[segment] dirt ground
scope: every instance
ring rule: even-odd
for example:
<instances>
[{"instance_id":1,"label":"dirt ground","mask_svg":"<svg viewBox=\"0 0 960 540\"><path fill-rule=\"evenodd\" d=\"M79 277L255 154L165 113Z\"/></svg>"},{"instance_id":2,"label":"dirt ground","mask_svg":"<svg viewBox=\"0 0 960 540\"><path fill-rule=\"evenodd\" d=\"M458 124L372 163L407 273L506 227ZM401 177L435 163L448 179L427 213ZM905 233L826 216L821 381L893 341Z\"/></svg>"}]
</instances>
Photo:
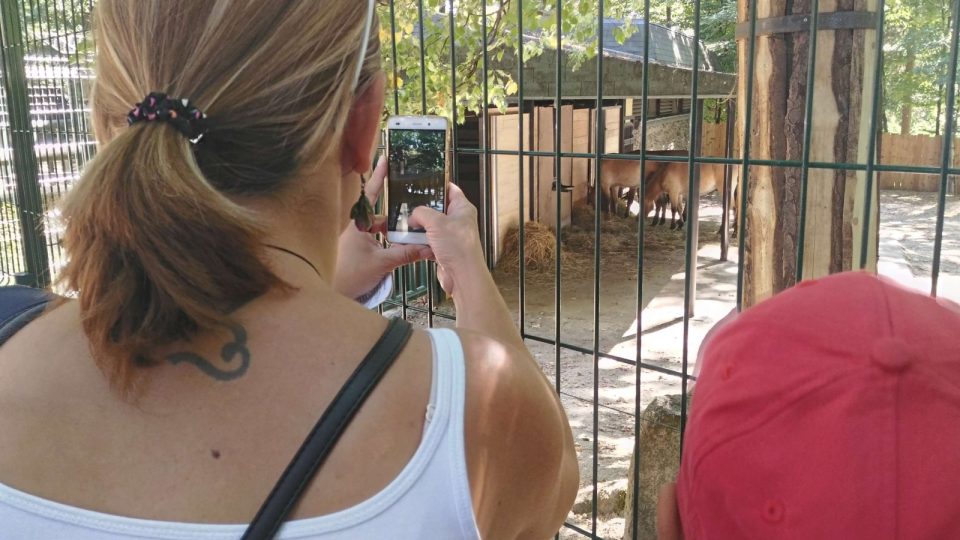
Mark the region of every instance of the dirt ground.
<instances>
[{"instance_id":1,"label":"dirt ground","mask_svg":"<svg viewBox=\"0 0 960 540\"><path fill-rule=\"evenodd\" d=\"M641 309L638 322L637 243L637 219L604 221L601 230L601 247L598 350L631 362L637 360L639 327L639 354L644 364L682 371L684 337L683 325L686 230L670 230L668 226L646 227ZM596 388L598 428L597 479L599 498L598 537L621 538L624 529L623 502L633 446L638 399L641 410L658 395L680 393L681 378L641 368L638 393L636 366L620 360L601 358L598 363L599 383ZM591 530L594 447L594 372L592 355L529 340L528 345L551 380L555 380L557 360L559 355L561 397L572 425L580 459L581 490L569 521L584 529ZM718 231L720 218L720 203L715 195L704 199L699 237L697 300L693 319L689 320L687 357L691 374L701 338L713 323L735 307L736 275L736 245L731 246L729 262L720 262ZM580 208L569 232L572 253L561 269L560 304L560 339L563 343L592 351L594 340L594 276L593 243L581 240L580 234L593 235L593 212ZM525 290L526 332L552 341L555 333L555 270L527 275ZM515 312L519 302L519 281L516 270L499 268L495 275L507 302ZM568 529L561 532L561 538L580 538L580 534Z\"/></svg>"},{"instance_id":2,"label":"dirt ground","mask_svg":"<svg viewBox=\"0 0 960 540\"><path fill-rule=\"evenodd\" d=\"M636 219L603 221L601 239L598 350L619 359L600 358L598 365L599 380L595 386L592 354L529 339L527 344L551 381L556 379L559 359L561 398L573 427L580 463L581 490L568 522L591 531L591 506L594 478L594 397L598 422L597 484L599 495L598 537L620 539L624 533L623 500L636 427L636 413L659 395L681 393L681 378L648 369L637 370L632 364L639 355L643 364L682 371L685 342L688 374L694 372L697 351L707 330L736 306L737 244L732 242L728 261L721 262L718 236L720 209L716 194L703 198L697 261L698 274L693 318L685 330L683 323L686 231L672 231L668 227L646 228L642 291L638 321L637 242ZM881 199L880 272L906 285L929 291L937 194L884 192ZM580 209L576 212L573 226L565 230L567 251L560 274L560 342L591 352L594 342L593 211ZM553 342L556 330L556 274L551 264L546 271L527 271L524 289L526 333ZM939 294L960 302L960 198L948 198ZM519 312L520 288L517 268L499 267L495 272L496 281L513 312ZM581 538L580 533L564 528L560 538ZM444 304L438 310L452 313L452 306ZM451 324L437 318L440 327Z\"/></svg>"},{"instance_id":3,"label":"dirt ground","mask_svg":"<svg viewBox=\"0 0 960 540\"><path fill-rule=\"evenodd\" d=\"M886 191L881 194L880 273L905 284L928 293L931 289L937 206L937 193ZM944 222L943 244L941 250L941 265L938 289L938 296L960 303L960 197L953 196L946 199Z\"/></svg>"}]
</instances>

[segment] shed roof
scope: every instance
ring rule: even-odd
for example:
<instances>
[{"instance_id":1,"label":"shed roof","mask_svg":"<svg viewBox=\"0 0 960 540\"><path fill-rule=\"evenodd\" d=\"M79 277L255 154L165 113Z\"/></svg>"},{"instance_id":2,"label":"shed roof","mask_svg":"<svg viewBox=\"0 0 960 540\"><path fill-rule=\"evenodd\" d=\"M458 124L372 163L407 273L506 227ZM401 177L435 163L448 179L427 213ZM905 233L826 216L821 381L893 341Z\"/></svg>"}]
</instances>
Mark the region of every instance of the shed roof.
<instances>
[{"instance_id":1,"label":"shed roof","mask_svg":"<svg viewBox=\"0 0 960 540\"><path fill-rule=\"evenodd\" d=\"M619 44L614 37L615 29L624 25L625 21L617 19L604 19L604 51L606 55L642 62L644 57L644 35L648 30L650 34L649 43L650 47L649 60L652 63L692 70L695 47L695 40L693 36L658 24L649 23L640 17L628 21L636 29L623 44ZM699 44L698 63L701 71L716 71L717 60L701 40Z\"/></svg>"},{"instance_id":2,"label":"shed roof","mask_svg":"<svg viewBox=\"0 0 960 540\"><path fill-rule=\"evenodd\" d=\"M603 24L604 56L633 62L644 63L644 50L645 32L650 31L649 45L650 50L648 59L650 63L692 71L696 39L691 35L653 23L647 23L643 18L621 19L606 18ZM701 40L699 44L698 63L701 71L716 72L717 60ZM631 26L632 31L627 40L622 44L617 41L614 31L625 26ZM542 34L538 32L525 32L525 38L529 41L540 40ZM563 44L563 49L571 49L577 45ZM543 43L549 47L553 44L547 40Z\"/></svg>"}]
</instances>

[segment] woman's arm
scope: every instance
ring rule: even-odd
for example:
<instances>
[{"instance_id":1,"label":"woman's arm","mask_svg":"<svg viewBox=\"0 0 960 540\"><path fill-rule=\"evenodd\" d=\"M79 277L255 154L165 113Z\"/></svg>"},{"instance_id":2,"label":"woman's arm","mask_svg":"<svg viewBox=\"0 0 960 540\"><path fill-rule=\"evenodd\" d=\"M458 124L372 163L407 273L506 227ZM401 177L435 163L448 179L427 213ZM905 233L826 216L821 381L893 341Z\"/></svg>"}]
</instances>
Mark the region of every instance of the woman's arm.
<instances>
[{"instance_id":1,"label":"woman's arm","mask_svg":"<svg viewBox=\"0 0 960 540\"><path fill-rule=\"evenodd\" d=\"M558 396L527 349L506 305L484 261L476 225L477 212L457 186L449 187L448 211L446 215L423 207L415 209L410 225L424 227L432 250L440 267L438 274L442 288L454 298L457 314L457 325L467 360L467 450L475 510L482 531L491 538L548 538L558 530L572 505L578 488L578 468L575 447L568 420Z\"/></svg>"},{"instance_id":2,"label":"woman's arm","mask_svg":"<svg viewBox=\"0 0 960 540\"><path fill-rule=\"evenodd\" d=\"M438 278L442 287L454 300L457 316L457 328L472 331L493 338L519 350L526 351L518 329L485 263L477 229L477 209L467 200L461 189L452 183L448 188L448 199L447 214L442 214L426 207L418 207L410 218L411 226L424 227L427 231L428 242L439 265Z\"/></svg>"}]
</instances>

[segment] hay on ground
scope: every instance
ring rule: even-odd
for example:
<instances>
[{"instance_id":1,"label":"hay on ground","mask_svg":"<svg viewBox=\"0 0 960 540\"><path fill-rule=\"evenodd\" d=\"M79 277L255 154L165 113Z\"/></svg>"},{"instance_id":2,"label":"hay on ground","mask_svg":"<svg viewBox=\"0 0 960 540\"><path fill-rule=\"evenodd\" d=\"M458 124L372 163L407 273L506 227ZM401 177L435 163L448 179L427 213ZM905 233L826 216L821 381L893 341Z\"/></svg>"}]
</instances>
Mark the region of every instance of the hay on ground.
<instances>
[{"instance_id":1,"label":"hay on ground","mask_svg":"<svg viewBox=\"0 0 960 540\"><path fill-rule=\"evenodd\" d=\"M537 222L526 222L524 230L524 252L525 266L527 270L537 272L554 272L556 261L556 238L552 228ZM497 265L505 270L514 271L519 268L519 251L520 236L518 227L513 227L507 231L503 244L503 252ZM561 249L561 265L569 262L570 254Z\"/></svg>"}]
</instances>

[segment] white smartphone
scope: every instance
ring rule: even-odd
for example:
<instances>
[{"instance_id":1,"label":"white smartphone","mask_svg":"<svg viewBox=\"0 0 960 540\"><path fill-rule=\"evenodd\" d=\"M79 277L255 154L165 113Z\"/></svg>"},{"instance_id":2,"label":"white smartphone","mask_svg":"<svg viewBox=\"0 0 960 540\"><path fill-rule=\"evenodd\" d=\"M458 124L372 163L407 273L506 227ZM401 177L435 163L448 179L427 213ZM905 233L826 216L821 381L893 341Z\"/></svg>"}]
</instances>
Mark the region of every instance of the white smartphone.
<instances>
[{"instance_id":1,"label":"white smartphone","mask_svg":"<svg viewBox=\"0 0 960 540\"><path fill-rule=\"evenodd\" d=\"M410 226L409 217L417 206L428 206L440 212L445 212L447 176L446 172L448 123L445 118L434 116L397 116L389 118L387 124L388 181L387 196L388 216L387 239L391 243L412 244L427 244L425 229Z\"/></svg>"}]
</instances>

